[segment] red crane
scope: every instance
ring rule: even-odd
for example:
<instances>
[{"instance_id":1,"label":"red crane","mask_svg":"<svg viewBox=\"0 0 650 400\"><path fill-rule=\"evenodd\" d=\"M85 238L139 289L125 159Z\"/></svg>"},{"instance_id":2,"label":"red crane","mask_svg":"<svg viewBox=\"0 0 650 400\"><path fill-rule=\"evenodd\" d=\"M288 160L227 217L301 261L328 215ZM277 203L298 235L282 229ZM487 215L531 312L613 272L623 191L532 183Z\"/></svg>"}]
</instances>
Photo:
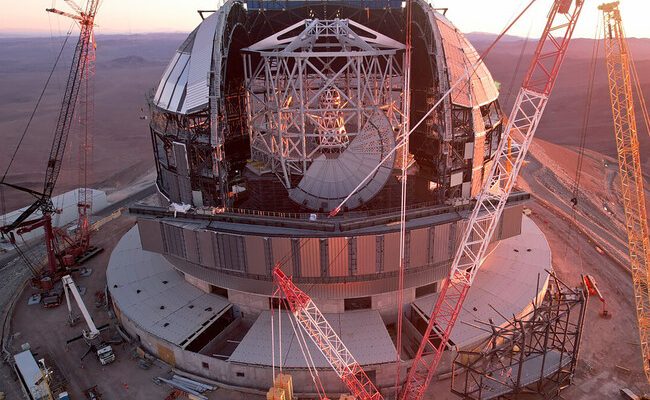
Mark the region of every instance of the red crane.
<instances>
[{"instance_id":1,"label":"red crane","mask_svg":"<svg viewBox=\"0 0 650 400\"><path fill-rule=\"evenodd\" d=\"M478 196L460 245L453 261L449 277L444 283L400 395L401 400L421 400L448 345L451 333L468 292L479 269L529 148L548 101L579 17L585 0L555 0L547 17L547 22L501 139L493 165ZM275 279L286 297L292 312L303 329L308 334L355 397L359 399L381 400L381 395L326 321L310 298L296 287L277 266L274 271ZM331 213L336 216L340 206ZM513 140L519 146L511 146Z\"/></svg>"},{"instance_id":2,"label":"red crane","mask_svg":"<svg viewBox=\"0 0 650 400\"><path fill-rule=\"evenodd\" d=\"M585 0L554 0L544 31L541 37L505 129L492 167L477 200L461 242L452 264L450 273L441 290L401 394L401 400L418 400L422 398L449 343L452 330L460 312L464 301L483 260L508 198L511 192L552 90ZM520 145L510 150L508 143L514 141Z\"/></svg>"},{"instance_id":3,"label":"red crane","mask_svg":"<svg viewBox=\"0 0 650 400\"><path fill-rule=\"evenodd\" d=\"M0 184L31 194L37 199L10 224L0 227L0 232L8 235L15 245L15 233L21 234L40 227L44 227L48 262L47 275L55 276L58 270L57 257L58 244L61 239L65 241L75 254L79 251L79 242L72 240L62 231L52 228L52 214L56 212L51 199L62 165L65 148L73 120L81 86L84 81L88 76L94 52L93 36L94 20L100 0L89 0L84 10L71 0L65 0L75 11L76 15L51 8L46 11L70 17L78 22L80 26L80 34L76 46L56 126L47 164L44 185L41 192L9 183L3 180ZM42 216L35 219L27 220L37 211L41 211Z\"/></svg>"},{"instance_id":4,"label":"red crane","mask_svg":"<svg viewBox=\"0 0 650 400\"><path fill-rule=\"evenodd\" d=\"M356 399L378 400L383 399L380 393L330 325L308 295L299 289L279 267L275 267L273 273L275 281L285 298L293 315L301 328L313 341L331 366Z\"/></svg>"}]
</instances>

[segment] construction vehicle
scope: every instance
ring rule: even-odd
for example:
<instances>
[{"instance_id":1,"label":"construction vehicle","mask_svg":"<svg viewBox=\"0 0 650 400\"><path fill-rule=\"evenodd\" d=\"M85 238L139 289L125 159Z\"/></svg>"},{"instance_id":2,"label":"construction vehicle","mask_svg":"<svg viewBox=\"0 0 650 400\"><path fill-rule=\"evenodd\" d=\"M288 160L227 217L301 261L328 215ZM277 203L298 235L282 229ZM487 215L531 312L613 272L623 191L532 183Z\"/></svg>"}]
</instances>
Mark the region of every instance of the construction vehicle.
<instances>
[{"instance_id":1,"label":"construction vehicle","mask_svg":"<svg viewBox=\"0 0 650 400\"><path fill-rule=\"evenodd\" d=\"M107 325L97 328L84 303L77 287L70 275L66 275L61 278L65 292L66 300L69 313L69 320L73 325L77 318L74 314L72 308L72 303L70 297L72 295L88 327L88 330L83 330L81 336L70 340L66 343L70 343L82 337L88 345L89 349L83 357L91 351L94 351L98 359L102 365L106 365L112 363L116 358L112 348L109 344L104 343L101 339L99 330L109 326Z\"/></svg>"},{"instance_id":2,"label":"construction vehicle","mask_svg":"<svg viewBox=\"0 0 650 400\"><path fill-rule=\"evenodd\" d=\"M650 294L648 290L650 283L648 273L650 269L650 240L647 220L646 203L644 192L633 90L634 82L646 126L650 130L650 121L635 66L632 59L623 27L618 1L598 6L603 13L606 60L611 103L617 147L619 170L631 268L644 371L646 377L650 382Z\"/></svg>"},{"instance_id":3,"label":"construction vehicle","mask_svg":"<svg viewBox=\"0 0 650 400\"><path fill-rule=\"evenodd\" d=\"M452 264L449 277L444 282L415 357L399 396L403 400L419 400L423 398L444 352L448 349L450 336L468 292L482 263L507 201L512 191L530 145L549 99L584 4L584 0L554 0L543 32L503 134L492 166L478 197ZM382 399L381 395L306 294L296 288L280 269L275 268L274 276L287 301L296 320L320 350L356 399ZM338 212L340 205L332 213Z\"/></svg>"},{"instance_id":4,"label":"construction vehicle","mask_svg":"<svg viewBox=\"0 0 650 400\"><path fill-rule=\"evenodd\" d=\"M600 315L604 318L610 318L611 316L610 312L606 309L606 302L604 297L598 286L594 277L589 274L585 274L587 275L582 275L582 281L586 291L590 296L596 296L600 301L602 305L602 309Z\"/></svg>"},{"instance_id":5,"label":"construction vehicle","mask_svg":"<svg viewBox=\"0 0 650 400\"><path fill-rule=\"evenodd\" d=\"M52 202L52 195L61 170L65 148L73 121L82 83L87 83L94 58L93 28L95 16L100 0L89 0L84 10L71 0L65 1L75 10L76 14L67 13L53 8L47 9L46 11L70 17L80 24L80 34L74 53L47 163L43 190L39 191L6 182L6 177L9 167L0 181L0 185L27 193L35 197L35 201L28 207L12 222L0 228L2 236L7 236L34 276L33 282L39 287L43 278L58 280L65 268L73 265L75 260L88 258L102 250L89 246L89 226L87 218L90 207L87 191L80 194L78 230L74 238L70 237L61 229L52 228L52 215L58 212ZM47 267L44 271L40 271L16 243L16 236L42 227L45 232ZM29 219L38 211L42 214L39 218Z\"/></svg>"}]
</instances>

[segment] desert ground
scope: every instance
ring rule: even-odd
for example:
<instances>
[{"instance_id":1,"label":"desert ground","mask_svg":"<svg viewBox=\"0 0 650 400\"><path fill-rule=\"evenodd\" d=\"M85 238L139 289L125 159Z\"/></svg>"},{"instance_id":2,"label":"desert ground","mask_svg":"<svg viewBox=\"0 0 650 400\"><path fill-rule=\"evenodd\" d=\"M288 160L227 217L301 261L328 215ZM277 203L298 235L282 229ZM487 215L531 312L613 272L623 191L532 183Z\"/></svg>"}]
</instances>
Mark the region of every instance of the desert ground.
<instances>
[{"instance_id":1,"label":"desert ground","mask_svg":"<svg viewBox=\"0 0 650 400\"><path fill-rule=\"evenodd\" d=\"M519 182L520 186L533 194L532 216L547 236L553 252L553 266L561 278L577 285L580 272L593 274L601 286L613 317L607 320L598 317L599 304L593 298L589 307L580 363L574 386L566 391L566 399L616 398L619 388L628 387L639 393L650 392L643 379L634 311L631 280L627 267L626 239L618 184L615 147L603 59L599 60L577 207L571 206L587 85L587 72L593 41L581 39L573 43ZM104 189L121 199L119 190L139 181L141 185L152 181L152 153L147 121L141 118L147 113L145 96L156 84L174 50L185 38L185 33L112 36L98 36L95 101L94 156L91 179L92 186ZM63 38L0 39L0 136L4 142L0 149L0 173L4 171L49 72ZM52 84L8 176L11 183L38 186L41 181L69 61L55 71ZM486 61L496 80L500 82L503 110L509 110L535 44L530 40L522 54L523 39L512 38L493 51ZM130 374L139 374L139 380L130 384L130 390L112 390L111 399L160 398L166 392L150 382L150 378L161 370L141 372L125 347L118 350L125 373L116 378L116 388ZM645 90L650 84L650 40L633 40L631 44ZM74 135L68 144L68 156L58 189L61 193L77 186L74 155L79 143ZM10 295L24 274L15 264L0 265L0 276L8 280L0 294ZM114 244L118 235L134 222L123 216L102 238L108 249ZM27 199L5 190L2 213L24 205ZM650 140L643 129L640 133L642 161L649 168ZM480 51L489 45L492 35L469 35ZM433 385L430 392L443 399L450 382L442 381ZM7 371L3 369L0 390L12 393ZM108 256L107 252L96 260L98 275ZM65 312L57 313L52 323L63 324ZM219 393L215 398L245 398ZM25 326L25 320L17 317L16 326ZM71 331L62 329L59 336L65 337ZM55 348L43 348L42 352L56 352ZM102 377L102 371L93 371L93 376ZM71 370L77 366L63 364Z\"/></svg>"}]
</instances>

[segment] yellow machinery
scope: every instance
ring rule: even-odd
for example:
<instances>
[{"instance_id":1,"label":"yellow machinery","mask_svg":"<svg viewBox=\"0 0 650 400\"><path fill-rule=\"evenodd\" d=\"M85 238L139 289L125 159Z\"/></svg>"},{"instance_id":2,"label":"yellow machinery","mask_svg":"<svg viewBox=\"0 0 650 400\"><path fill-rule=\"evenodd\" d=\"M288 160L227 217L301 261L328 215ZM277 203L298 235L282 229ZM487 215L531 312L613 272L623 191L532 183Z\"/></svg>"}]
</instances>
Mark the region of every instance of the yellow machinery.
<instances>
[{"instance_id":1,"label":"yellow machinery","mask_svg":"<svg viewBox=\"0 0 650 400\"><path fill-rule=\"evenodd\" d=\"M267 393L267 400L293 400L293 386L292 379L291 375L279 373L274 380L274 385Z\"/></svg>"},{"instance_id":2,"label":"yellow machinery","mask_svg":"<svg viewBox=\"0 0 650 400\"><path fill-rule=\"evenodd\" d=\"M623 29L619 5L619 1L598 6L604 17L605 45L608 76L618 156L619 168L625 212L626 227L629 244L629 251L632 274L644 370L646 376L650 382L650 310L649 275L649 235L646 210L635 113L632 80L632 75L636 75ZM639 97L643 106L642 94L638 91Z\"/></svg>"}]
</instances>

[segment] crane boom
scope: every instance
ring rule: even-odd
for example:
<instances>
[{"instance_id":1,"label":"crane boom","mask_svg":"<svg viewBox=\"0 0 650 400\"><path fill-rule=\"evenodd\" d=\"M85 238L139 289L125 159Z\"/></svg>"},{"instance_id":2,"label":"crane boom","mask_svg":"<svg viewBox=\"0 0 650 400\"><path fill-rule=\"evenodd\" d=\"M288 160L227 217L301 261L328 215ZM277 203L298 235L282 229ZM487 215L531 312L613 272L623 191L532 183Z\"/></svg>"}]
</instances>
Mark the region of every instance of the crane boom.
<instances>
[{"instance_id":1,"label":"crane boom","mask_svg":"<svg viewBox=\"0 0 650 400\"><path fill-rule=\"evenodd\" d=\"M449 343L450 336L468 292L480 267L509 196L511 192L552 90L585 0L554 0L544 31L540 39L524 82L520 90L499 145L494 162L486 178L451 266L449 278L445 280L430 318L401 394L401 400L421 400ZM519 146L509 149L507 144L512 141L519 142Z\"/></svg>"},{"instance_id":2,"label":"crane boom","mask_svg":"<svg viewBox=\"0 0 650 400\"><path fill-rule=\"evenodd\" d=\"M61 169L63 154L72 122L81 84L85 75L88 71L89 54L93 36L94 19L100 0L90 0L87 5L87 10L74 17L80 24L80 33L67 82L61 107L58 117L55 133L46 170L46 176L43 193L47 196L51 196ZM48 11L62 14L57 10L48 8Z\"/></svg>"},{"instance_id":3,"label":"crane boom","mask_svg":"<svg viewBox=\"0 0 650 400\"><path fill-rule=\"evenodd\" d=\"M83 334L86 339L91 340L97 337L100 333L88 311L83 301L74 281L70 275L66 275L61 278L65 292L67 305L69 313L72 314L72 309L69 292L71 293L81 312L88 327L88 331L84 330Z\"/></svg>"},{"instance_id":4,"label":"crane boom","mask_svg":"<svg viewBox=\"0 0 650 400\"><path fill-rule=\"evenodd\" d=\"M284 295L291 311L300 326L318 348L331 366L356 399L373 400L383 399L380 393L330 325L309 296L298 288L291 280L279 267L275 267L273 273L276 283Z\"/></svg>"},{"instance_id":5,"label":"crane boom","mask_svg":"<svg viewBox=\"0 0 650 400\"><path fill-rule=\"evenodd\" d=\"M92 40L95 15L99 4L99 0L89 0L86 10L78 15L74 15L54 9L49 9L45 11L67 16L76 20L79 24L81 29L78 41L76 45L56 126L47 164L43 190L32 204L11 223L6 226L0 228L2 232L6 233L12 231L39 209L46 213L54 212L51 202L51 197L60 172L67 140L73 120L75 108L81 83L87 71L89 49L92 44ZM27 191L24 187L18 190Z\"/></svg>"},{"instance_id":6,"label":"crane boom","mask_svg":"<svg viewBox=\"0 0 650 400\"><path fill-rule=\"evenodd\" d=\"M604 18L606 61L617 148L619 168L631 267L644 370L646 377L650 382L650 295L649 291L650 275L650 244L638 138L631 75L631 58L617 1L599 6Z\"/></svg>"}]
</instances>

